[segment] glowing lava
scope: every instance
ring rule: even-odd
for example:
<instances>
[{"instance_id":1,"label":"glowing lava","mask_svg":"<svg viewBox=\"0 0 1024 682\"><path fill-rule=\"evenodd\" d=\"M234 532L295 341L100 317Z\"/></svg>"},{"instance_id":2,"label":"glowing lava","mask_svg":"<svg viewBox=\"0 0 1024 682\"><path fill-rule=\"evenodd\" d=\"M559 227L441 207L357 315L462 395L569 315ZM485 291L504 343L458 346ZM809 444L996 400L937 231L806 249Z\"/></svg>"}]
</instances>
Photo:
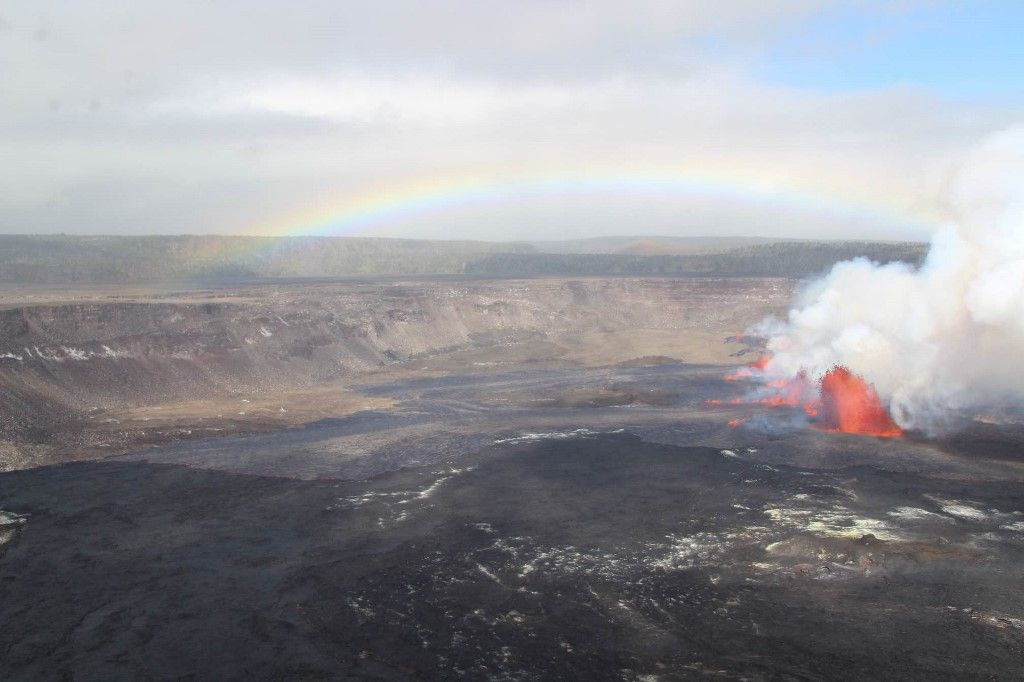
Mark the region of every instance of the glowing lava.
<instances>
[{"instance_id":1,"label":"glowing lava","mask_svg":"<svg viewBox=\"0 0 1024 682\"><path fill-rule=\"evenodd\" d=\"M757 373L763 372L771 358L771 355L763 355L753 362L736 370L735 372L726 374L723 378L728 381L736 381L741 379L753 377Z\"/></svg>"},{"instance_id":2,"label":"glowing lava","mask_svg":"<svg viewBox=\"0 0 1024 682\"><path fill-rule=\"evenodd\" d=\"M832 369L822 378L820 388L820 421L818 426L826 430L884 437L894 437L902 435L902 431L892 420L873 387L841 365Z\"/></svg>"},{"instance_id":3,"label":"glowing lava","mask_svg":"<svg viewBox=\"0 0 1024 682\"><path fill-rule=\"evenodd\" d=\"M807 399L809 388L805 373L801 373L790 379L777 379L766 382L764 386L771 391L769 395L752 400L757 403L777 407L787 406L794 407L803 407L809 403Z\"/></svg>"},{"instance_id":4,"label":"glowing lava","mask_svg":"<svg viewBox=\"0 0 1024 682\"><path fill-rule=\"evenodd\" d=\"M797 407L812 419L814 427L822 430L885 437L902 436L902 430L894 422L872 386L846 368L838 365L826 373L815 388L803 372L792 378L771 377L767 369L771 356L763 356L759 360L725 376L728 381L749 380L760 382L761 387L743 399L722 400L709 400L704 402L715 405L758 404L774 407ZM735 419L729 422L729 426L736 426L743 421Z\"/></svg>"}]
</instances>

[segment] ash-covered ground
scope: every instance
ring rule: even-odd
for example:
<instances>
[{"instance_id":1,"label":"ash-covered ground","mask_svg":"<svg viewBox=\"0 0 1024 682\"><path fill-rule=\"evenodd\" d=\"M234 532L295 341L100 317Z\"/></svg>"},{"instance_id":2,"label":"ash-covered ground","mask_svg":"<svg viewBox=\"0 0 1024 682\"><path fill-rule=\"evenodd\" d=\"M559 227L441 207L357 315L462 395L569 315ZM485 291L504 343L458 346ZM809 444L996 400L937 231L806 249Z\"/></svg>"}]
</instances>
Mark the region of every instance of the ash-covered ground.
<instances>
[{"instance_id":1,"label":"ash-covered ground","mask_svg":"<svg viewBox=\"0 0 1024 682\"><path fill-rule=\"evenodd\" d=\"M735 396L743 387L722 380L724 362L740 348L704 321L696 333L678 330L680 347L717 342L719 363L673 360L668 337L634 357L566 358L550 350L566 340L530 336L522 343L478 344L396 361L394 370L347 377L344 389L366 401L364 408L264 432L176 440L110 457L12 471L0 475L0 679L494 679L498 680L847 679L1020 679L1024 655L1024 434L1014 419L985 417L944 438L880 439L816 432L785 411L747 405L719 407L704 401ZM711 288L706 300L720 306L722 290ZM622 332L598 328L602 339Z\"/></svg>"}]
</instances>

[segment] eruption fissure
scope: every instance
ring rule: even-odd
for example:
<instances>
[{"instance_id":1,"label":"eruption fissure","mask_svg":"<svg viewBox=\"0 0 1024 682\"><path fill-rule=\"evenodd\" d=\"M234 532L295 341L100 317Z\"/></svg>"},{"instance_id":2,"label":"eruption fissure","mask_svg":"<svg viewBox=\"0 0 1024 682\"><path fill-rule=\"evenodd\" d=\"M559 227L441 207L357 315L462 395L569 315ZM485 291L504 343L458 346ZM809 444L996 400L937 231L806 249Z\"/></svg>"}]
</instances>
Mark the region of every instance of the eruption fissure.
<instances>
[{"instance_id":1,"label":"eruption fissure","mask_svg":"<svg viewBox=\"0 0 1024 682\"><path fill-rule=\"evenodd\" d=\"M724 402L731 405L752 404L780 407L798 408L808 417L815 428L826 431L885 437L899 437L904 432L894 421L873 386L843 366L836 366L827 371L818 382L811 382L803 371L790 378L773 376L768 370L771 360L770 356L764 356L757 361L724 376L727 381L747 381L758 385L747 398L737 398ZM729 421L730 427L742 424L742 419L734 418ZM707 404L724 404L719 400L708 400Z\"/></svg>"}]
</instances>

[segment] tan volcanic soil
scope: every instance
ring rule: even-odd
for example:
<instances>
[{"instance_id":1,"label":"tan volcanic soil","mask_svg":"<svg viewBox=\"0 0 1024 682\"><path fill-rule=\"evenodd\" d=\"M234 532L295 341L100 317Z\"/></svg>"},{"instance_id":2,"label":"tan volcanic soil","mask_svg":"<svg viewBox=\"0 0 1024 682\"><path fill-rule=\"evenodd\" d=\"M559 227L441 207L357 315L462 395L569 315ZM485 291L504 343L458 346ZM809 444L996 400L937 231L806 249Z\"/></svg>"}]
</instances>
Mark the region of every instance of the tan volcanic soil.
<instances>
[{"instance_id":1,"label":"tan volcanic soil","mask_svg":"<svg viewBox=\"0 0 1024 682\"><path fill-rule=\"evenodd\" d=\"M650 388L646 389L632 386L619 386L613 385L573 388L540 392L514 392L494 394L487 400L494 404L505 404L535 407L572 408L592 408L634 405L665 406L673 405L677 396L669 391Z\"/></svg>"},{"instance_id":2,"label":"tan volcanic soil","mask_svg":"<svg viewBox=\"0 0 1024 682\"><path fill-rule=\"evenodd\" d=\"M372 409L386 409L394 403L391 399L365 396L338 386L329 385L301 390L294 389L268 393L250 394L246 397L171 402L131 408L121 413L114 413L122 423L140 424L149 422L152 427L173 427L197 422L207 418L234 419L241 417L287 425L293 425L333 416L343 416L359 410ZM244 422L248 419L237 419Z\"/></svg>"},{"instance_id":3,"label":"tan volcanic soil","mask_svg":"<svg viewBox=\"0 0 1024 682\"><path fill-rule=\"evenodd\" d=\"M117 410L101 411L88 415L81 426L84 442L76 448L78 452L100 457L178 440L189 440L236 434L262 433L299 426L323 419L341 417L365 410L381 410L390 408L394 403L390 398L366 396L338 385L327 385L307 388L244 394L200 400L172 401Z\"/></svg>"},{"instance_id":4,"label":"tan volcanic soil","mask_svg":"<svg viewBox=\"0 0 1024 682\"><path fill-rule=\"evenodd\" d=\"M684 362L696 364L715 364L731 366L744 362L734 355L740 347L725 342L725 338L735 331L729 326L717 324L713 327L670 329L653 327L607 330L593 330L550 335L542 339L526 340L509 347L489 348L473 348L439 355L424 363L420 369L454 373L505 370L520 365L537 365L572 366L596 368L624 364L643 364L649 362Z\"/></svg>"}]
</instances>

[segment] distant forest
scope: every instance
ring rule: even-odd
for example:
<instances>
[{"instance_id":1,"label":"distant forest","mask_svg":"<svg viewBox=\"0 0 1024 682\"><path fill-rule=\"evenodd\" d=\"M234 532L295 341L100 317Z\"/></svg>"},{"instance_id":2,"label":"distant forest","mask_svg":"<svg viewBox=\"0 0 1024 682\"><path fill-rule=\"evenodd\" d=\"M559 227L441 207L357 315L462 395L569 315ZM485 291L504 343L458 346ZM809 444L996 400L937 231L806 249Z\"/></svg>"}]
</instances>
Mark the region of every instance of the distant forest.
<instances>
[{"instance_id":1,"label":"distant forest","mask_svg":"<svg viewBox=\"0 0 1024 682\"><path fill-rule=\"evenodd\" d=\"M735 240L722 240L718 251L708 245L715 240L705 240L699 253L638 253L627 243L614 253L566 253L566 242L559 243L559 253L544 252L544 244L326 237L267 238L216 236L87 237L77 236L0 236L0 282L38 284L108 284L195 280L392 275L461 274L484 276L589 276L616 275L655 276L806 276L825 271L836 262L860 256L879 262L903 261L917 266L927 253L925 244L877 242L774 241L737 246ZM646 249L657 237L642 240Z\"/></svg>"}]
</instances>

